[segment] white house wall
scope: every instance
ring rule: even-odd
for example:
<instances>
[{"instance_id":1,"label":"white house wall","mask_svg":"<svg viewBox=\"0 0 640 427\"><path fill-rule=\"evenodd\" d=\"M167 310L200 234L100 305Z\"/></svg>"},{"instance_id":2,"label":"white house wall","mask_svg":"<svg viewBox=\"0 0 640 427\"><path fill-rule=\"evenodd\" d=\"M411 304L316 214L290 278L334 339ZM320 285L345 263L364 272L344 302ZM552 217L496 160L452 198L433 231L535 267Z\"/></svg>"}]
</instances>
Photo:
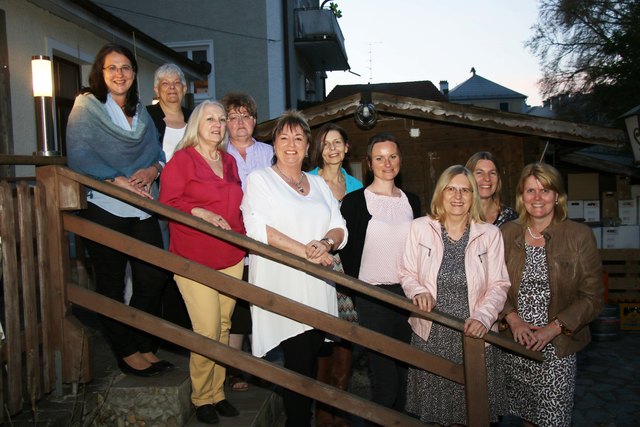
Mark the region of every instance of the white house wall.
<instances>
[{"instance_id":1,"label":"white house wall","mask_svg":"<svg viewBox=\"0 0 640 427\"><path fill-rule=\"evenodd\" d=\"M29 155L36 151L36 133L34 103L32 94L31 73L31 56L36 55L60 56L82 65L82 85L87 85L89 67L97 51L105 44L109 42L78 26L55 16L47 11L24 0L0 0L0 9L4 9L6 16L8 55L10 74L13 153L19 155ZM139 59L139 70L138 77L141 100L145 103L149 103L153 97L153 73L159 64L155 64L143 59ZM34 168L27 166L17 166L16 176L34 176Z\"/></svg>"},{"instance_id":2,"label":"white house wall","mask_svg":"<svg viewBox=\"0 0 640 427\"><path fill-rule=\"evenodd\" d=\"M242 91L250 94L257 100L259 121L278 116L283 111L285 103L284 86L284 69L281 1L255 0L235 0L231 2L213 2L209 0L191 0L187 2L173 2L153 0L111 0L107 2L96 2L100 6L158 40L166 44L187 42L193 40L212 40L214 48L213 69L215 76L215 99L231 91Z\"/></svg>"}]
</instances>

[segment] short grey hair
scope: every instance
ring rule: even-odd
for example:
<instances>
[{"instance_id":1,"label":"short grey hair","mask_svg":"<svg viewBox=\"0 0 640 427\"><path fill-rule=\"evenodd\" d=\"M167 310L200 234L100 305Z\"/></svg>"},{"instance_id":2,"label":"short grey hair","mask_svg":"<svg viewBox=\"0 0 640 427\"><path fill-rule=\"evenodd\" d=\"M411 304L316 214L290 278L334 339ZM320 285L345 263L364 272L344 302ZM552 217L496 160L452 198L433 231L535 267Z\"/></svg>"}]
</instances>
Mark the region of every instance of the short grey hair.
<instances>
[{"instance_id":1,"label":"short grey hair","mask_svg":"<svg viewBox=\"0 0 640 427\"><path fill-rule=\"evenodd\" d=\"M186 86L186 79L184 74L180 68L176 65L172 63L166 63L158 68L155 72L154 77L154 88L158 87L161 80L166 77L172 75L177 75L179 78L183 86Z\"/></svg>"}]
</instances>

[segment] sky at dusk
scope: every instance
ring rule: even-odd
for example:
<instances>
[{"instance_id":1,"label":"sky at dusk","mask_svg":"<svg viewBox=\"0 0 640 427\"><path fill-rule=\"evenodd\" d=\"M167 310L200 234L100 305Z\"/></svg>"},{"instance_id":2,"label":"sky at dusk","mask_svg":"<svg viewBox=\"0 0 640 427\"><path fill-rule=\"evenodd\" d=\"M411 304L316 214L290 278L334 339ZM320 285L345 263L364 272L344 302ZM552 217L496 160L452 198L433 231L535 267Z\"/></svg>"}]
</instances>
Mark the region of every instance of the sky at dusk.
<instances>
[{"instance_id":1,"label":"sky at dusk","mask_svg":"<svg viewBox=\"0 0 640 427\"><path fill-rule=\"evenodd\" d=\"M537 83L542 74L537 59L524 44L533 34L532 26L538 21L538 0L397 0L393 1L371 0L335 0L343 16L338 19L344 38L351 70L361 76L342 71L328 72L327 94L338 84L361 84L429 80L437 87L440 80L448 80L450 90L471 77L470 69L474 67L477 74L494 82L528 96L527 105L542 105Z\"/></svg>"}]
</instances>

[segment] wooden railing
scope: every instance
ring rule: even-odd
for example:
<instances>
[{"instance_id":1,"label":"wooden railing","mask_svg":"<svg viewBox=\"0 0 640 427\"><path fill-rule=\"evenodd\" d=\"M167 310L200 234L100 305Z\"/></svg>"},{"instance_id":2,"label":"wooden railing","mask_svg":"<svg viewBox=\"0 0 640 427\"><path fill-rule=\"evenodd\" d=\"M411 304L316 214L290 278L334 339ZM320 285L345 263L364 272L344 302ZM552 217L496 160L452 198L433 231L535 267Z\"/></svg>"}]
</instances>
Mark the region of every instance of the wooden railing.
<instances>
[{"instance_id":1,"label":"wooden railing","mask_svg":"<svg viewBox=\"0 0 640 427\"><path fill-rule=\"evenodd\" d=\"M61 377L64 382L85 381L90 377L87 349L81 328L69 313L70 304L75 304L120 321L223 363L379 424L384 425L422 425L417 420L232 348L78 286L71 281L66 233L70 232L95 241L203 284L271 311L296 320L412 365L465 385L469 425L487 426L489 420L485 358L485 341L536 360L541 360L541 354L532 352L494 333L487 334L485 340L463 337L464 363L458 364L422 351L410 345L332 316L229 276L78 217L68 211L82 209L86 203L81 185L89 187L242 247L254 253L378 299L459 331L463 331L463 321L436 311L425 313L417 309L409 300L235 233L215 227L199 219L109 184L91 179L60 166L46 166L37 169L37 180L44 190L47 207L44 219L48 230L46 243L49 253L46 276L49 281L46 286L50 302L49 319L51 347L62 355Z\"/></svg>"}]
</instances>

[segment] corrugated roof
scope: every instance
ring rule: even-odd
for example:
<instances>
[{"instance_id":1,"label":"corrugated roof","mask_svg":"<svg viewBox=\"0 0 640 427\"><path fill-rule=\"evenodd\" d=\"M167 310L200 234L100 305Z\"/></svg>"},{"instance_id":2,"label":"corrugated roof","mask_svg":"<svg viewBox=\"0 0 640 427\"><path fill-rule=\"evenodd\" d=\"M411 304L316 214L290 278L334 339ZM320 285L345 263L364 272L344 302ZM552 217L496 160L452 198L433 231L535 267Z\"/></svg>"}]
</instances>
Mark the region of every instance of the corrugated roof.
<instances>
[{"instance_id":1,"label":"corrugated roof","mask_svg":"<svg viewBox=\"0 0 640 427\"><path fill-rule=\"evenodd\" d=\"M449 95L449 100L453 102L465 100L488 99L510 99L519 98L526 99L527 96L500 85L489 80L474 73L472 77L450 90Z\"/></svg>"},{"instance_id":2,"label":"corrugated roof","mask_svg":"<svg viewBox=\"0 0 640 427\"><path fill-rule=\"evenodd\" d=\"M338 85L330 92L325 101L328 102L347 97L358 93L369 92L385 93L398 96L416 98L425 100L440 101L446 101L444 95L437 89L433 83L427 80L427 81L402 82L394 83L365 84L351 85Z\"/></svg>"}]
</instances>

